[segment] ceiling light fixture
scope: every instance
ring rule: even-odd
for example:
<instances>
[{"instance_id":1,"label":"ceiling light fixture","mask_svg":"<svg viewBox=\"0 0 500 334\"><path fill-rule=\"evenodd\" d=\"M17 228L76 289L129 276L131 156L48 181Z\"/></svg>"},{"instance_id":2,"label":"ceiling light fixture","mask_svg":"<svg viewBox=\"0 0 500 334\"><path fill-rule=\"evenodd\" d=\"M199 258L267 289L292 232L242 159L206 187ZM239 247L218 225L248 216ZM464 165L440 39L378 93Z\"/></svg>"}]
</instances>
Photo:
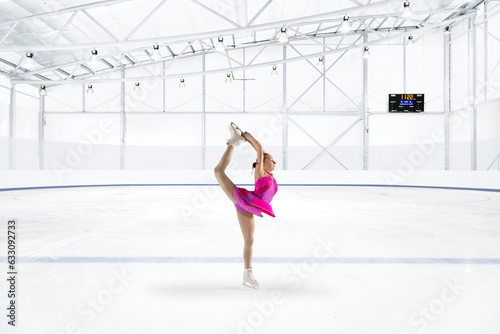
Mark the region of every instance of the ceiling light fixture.
<instances>
[{"instance_id":1,"label":"ceiling light fixture","mask_svg":"<svg viewBox=\"0 0 500 334\"><path fill-rule=\"evenodd\" d=\"M409 46L413 46L415 42L413 36L411 35L409 35L407 41L407 45Z\"/></svg>"},{"instance_id":2,"label":"ceiling light fixture","mask_svg":"<svg viewBox=\"0 0 500 334\"><path fill-rule=\"evenodd\" d=\"M90 84L87 86L86 95L94 95L94 92L92 84Z\"/></svg>"},{"instance_id":3,"label":"ceiling light fixture","mask_svg":"<svg viewBox=\"0 0 500 334\"><path fill-rule=\"evenodd\" d=\"M226 47L223 41L223 37L218 37L218 42L216 46L216 51L221 52L225 52L226 48Z\"/></svg>"},{"instance_id":4,"label":"ceiling light fixture","mask_svg":"<svg viewBox=\"0 0 500 334\"><path fill-rule=\"evenodd\" d=\"M281 43L284 43L282 44L288 43L289 39L287 34L286 29L285 27L282 27L278 38Z\"/></svg>"},{"instance_id":5,"label":"ceiling light fixture","mask_svg":"<svg viewBox=\"0 0 500 334\"><path fill-rule=\"evenodd\" d=\"M133 91L135 92L139 92L141 91L140 84L139 82L135 82L135 85Z\"/></svg>"},{"instance_id":6,"label":"ceiling light fixture","mask_svg":"<svg viewBox=\"0 0 500 334\"><path fill-rule=\"evenodd\" d=\"M46 96L47 94L46 86L45 85L41 85L40 87L39 94L41 96Z\"/></svg>"},{"instance_id":7,"label":"ceiling light fixture","mask_svg":"<svg viewBox=\"0 0 500 334\"><path fill-rule=\"evenodd\" d=\"M227 84L231 84L232 82L231 73L228 72L226 75L225 82Z\"/></svg>"},{"instance_id":8,"label":"ceiling light fixture","mask_svg":"<svg viewBox=\"0 0 500 334\"><path fill-rule=\"evenodd\" d=\"M30 69L35 67L36 65L36 64L33 58L34 56L34 54L30 52L26 53L25 63L24 63L26 68L30 68Z\"/></svg>"},{"instance_id":9,"label":"ceiling light fixture","mask_svg":"<svg viewBox=\"0 0 500 334\"><path fill-rule=\"evenodd\" d=\"M162 58L161 54L159 50L159 46L160 45L156 44L154 46L153 44L153 49L151 57L155 62L161 59Z\"/></svg>"},{"instance_id":10,"label":"ceiling light fixture","mask_svg":"<svg viewBox=\"0 0 500 334\"><path fill-rule=\"evenodd\" d=\"M338 30L340 32L346 32L352 30L351 25L349 21L349 17L348 15L344 15L343 20Z\"/></svg>"},{"instance_id":11,"label":"ceiling light fixture","mask_svg":"<svg viewBox=\"0 0 500 334\"><path fill-rule=\"evenodd\" d=\"M410 7L410 3L409 1L405 1L403 7L404 5L403 11L401 17L406 18L411 17L413 14L412 9Z\"/></svg>"},{"instance_id":12,"label":"ceiling light fixture","mask_svg":"<svg viewBox=\"0 0 500 334\"><path fill-rule=\"evenodd\" d=\"M271 75L271 77L278 77L277 66L275 65L273 65Z\"/></svg>"},{"instance_id":13,"label":"ceiling light fixture","mask_svg":"<svg viewBox=\"0 0 500 334\"><path fill-rule=\"evenodd\" d=\"M98 55L98 51L95 49L94 48L91 52L92 55L91 56L89 62L92 65L98 65L100 62L101 61L99 56Z\"/></svg>"},{"instance_id":14,"label":"ceiling light fixture","mask_svg":"<svg viewBox=\"0 0 500 334\"><path fill-rule=\"evenodd\" d=\"M370 56L371 55L369 51L369 47L366 46L364 49L363 56L364 59L368 59Z\"/></svg>"},{"instance_id":15,"label":"ceiling light fixture","mask_svg":"<svg viewBox=\"0 0 500 334\"><path fill-rule=\"evenodd\" d=\"M185 79L184 81L184 79L180 79L179 88L182 89L186 89Z\"/></svg>"},{"instance_id":16,"label":"ceiling light fixture","mask_svg":"<svg viewBox=\"0 0 500 334\"><path fill-rule=\"evenodd\" d=\"M133 89L133 95L134 93L135 97L140 98L142 97L142 90L140 86L140 83L139 82L135 82L135 85Z\"/></svg>"},{"instance_id":17,"label":"ceiling light fixture","mask_svg":"<svg viewBox=\"0 0 500 334\"><path fill-rule=\"evenodd\" d=\"M324 66L324 56L323 56L319 58L317 63L317 67L321 67Z\"/></svg>"}]
</instances>

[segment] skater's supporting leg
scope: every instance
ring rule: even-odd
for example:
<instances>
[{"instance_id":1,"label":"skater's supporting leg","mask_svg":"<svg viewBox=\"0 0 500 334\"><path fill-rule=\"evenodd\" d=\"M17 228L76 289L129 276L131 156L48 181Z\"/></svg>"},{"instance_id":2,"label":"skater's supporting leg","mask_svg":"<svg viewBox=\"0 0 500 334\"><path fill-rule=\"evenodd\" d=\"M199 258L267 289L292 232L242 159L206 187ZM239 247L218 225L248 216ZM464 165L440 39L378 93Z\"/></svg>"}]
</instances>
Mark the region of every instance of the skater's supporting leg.
<instances>
[{"instance_id":1,"label":"skater's supporting leg","mask_svg":"<svg viewBox=\"0 0 500 334\"><path fill-rule=\"evenodd\" d=\"M243 256L244 260L245 268L246 269L250 268L252 264L253 244L254 240L255 222L253 214L237 211L237 214L244 240L244 245Z\"/></svg>"},{"instance_id":2,"label":"skater's supporting leg","mask_svg":"<svg viewBox=\"0 0 500 334\"><path fill-rule=\"evenodd\" d=\"M238 218L240 225L241 230L244 238L244 249L243 253L244 263L245 267L243 275L243 285L256 289L260 289L259 282L253 277L252 258L255 226L254 215L243 212L237 211Z\"/></svg>"}]
</instances>

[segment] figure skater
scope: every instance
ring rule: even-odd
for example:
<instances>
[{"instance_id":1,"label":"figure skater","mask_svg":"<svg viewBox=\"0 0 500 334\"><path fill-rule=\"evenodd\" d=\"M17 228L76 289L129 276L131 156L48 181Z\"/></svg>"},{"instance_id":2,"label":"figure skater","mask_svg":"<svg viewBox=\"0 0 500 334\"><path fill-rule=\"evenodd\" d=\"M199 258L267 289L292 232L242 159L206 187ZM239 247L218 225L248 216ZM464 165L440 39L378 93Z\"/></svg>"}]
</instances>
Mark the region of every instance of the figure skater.
<instances>
[{"instance_id":1,"label":"figure skater","mask_svg":"<svg viewBox=\"0 0 500 334\"><path fill-rule=\"evenodd\" d=\"M227 148L219 163L215 168L214 172L219 184L225 193L235 205L237 215L244 240L244 245L243 256L244 262L243 285L259 290L259 283L253 276L251 263L252 257L252 250L255 226L254 215L262 217L262 213L275 217L270 203L277 190L277 183L273 176L272 172L275 168L276 163L271 155L265 152L261 144L248 132L242 132L234 123L230 123L229 129L231 133L231 137L227 142ZM249 142L257 152L257 161L252 165L255 170L255 190L251 191L235 186L225 173L225 170L229 164L235 147L243 143L245 141Z\"/></svg>"}]
</instances>

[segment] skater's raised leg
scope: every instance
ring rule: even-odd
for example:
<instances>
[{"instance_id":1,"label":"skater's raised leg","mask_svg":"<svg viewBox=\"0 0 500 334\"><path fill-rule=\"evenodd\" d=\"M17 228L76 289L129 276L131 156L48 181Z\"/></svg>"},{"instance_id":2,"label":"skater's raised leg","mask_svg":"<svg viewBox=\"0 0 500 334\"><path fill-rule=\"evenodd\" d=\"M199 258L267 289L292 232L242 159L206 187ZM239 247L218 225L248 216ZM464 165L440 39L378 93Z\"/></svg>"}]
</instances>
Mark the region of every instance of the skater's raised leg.
<instances>
[{"instance_id":1,"label":"skater's raised leg","mask_svg":"<svg viewBox=\"0 0 500 334\"><path fill-rule=\"evenodd\" d=\"M217 166L216 166L214 170L215 176L219 184L225 193L232 202L236 204L233 194L233 190L234 184L229 178L226 174L225 171L231 160L232 154L235 148L231 145L227 145L226 150Z\"/></svg>"}]
</instances>

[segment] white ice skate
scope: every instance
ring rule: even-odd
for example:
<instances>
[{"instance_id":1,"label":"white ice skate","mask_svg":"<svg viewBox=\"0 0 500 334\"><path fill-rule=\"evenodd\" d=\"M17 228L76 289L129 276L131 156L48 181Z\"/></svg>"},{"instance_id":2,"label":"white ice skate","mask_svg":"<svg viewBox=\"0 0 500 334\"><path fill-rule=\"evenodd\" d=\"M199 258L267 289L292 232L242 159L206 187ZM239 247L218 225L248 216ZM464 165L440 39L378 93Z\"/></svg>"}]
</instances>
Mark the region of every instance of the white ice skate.
<instances>
[{"instance_id":1,"label":"white ice skate","mask_svg":"<svg viewBox=\"0 0 500 334\"><path fill-rule=\"evenodd\" d=\"M247 268L249 269L244 269L243 280L243 281L242 285L255 289L260 290L260 287L258 281L253 277L252 268Z\"/></svg>"},{"instance_id":2,"label":"white ice skate","mask_svg":"<svg viewBox=\"0 0 500 334\"><path fill-rule=\"evenodd\" d=\"M233 126L238 132L239 130L239 134L242 136L244 132L244 131L239 128L234 122L231 122L231 126Z\"/></svg>"},{"instance_id":3,"label":"white ice skate","mask_svg":"<svg viewBox=\"0 0 500 334\"><path fill-rule=\"evenodd\" d=\"M241 136L241 130L233 123L231 123L228 127L231 133L231 138L227 141L227 145L231 145L235 147L238 146L246 140Z\"/></svg>"}]
</instances>

